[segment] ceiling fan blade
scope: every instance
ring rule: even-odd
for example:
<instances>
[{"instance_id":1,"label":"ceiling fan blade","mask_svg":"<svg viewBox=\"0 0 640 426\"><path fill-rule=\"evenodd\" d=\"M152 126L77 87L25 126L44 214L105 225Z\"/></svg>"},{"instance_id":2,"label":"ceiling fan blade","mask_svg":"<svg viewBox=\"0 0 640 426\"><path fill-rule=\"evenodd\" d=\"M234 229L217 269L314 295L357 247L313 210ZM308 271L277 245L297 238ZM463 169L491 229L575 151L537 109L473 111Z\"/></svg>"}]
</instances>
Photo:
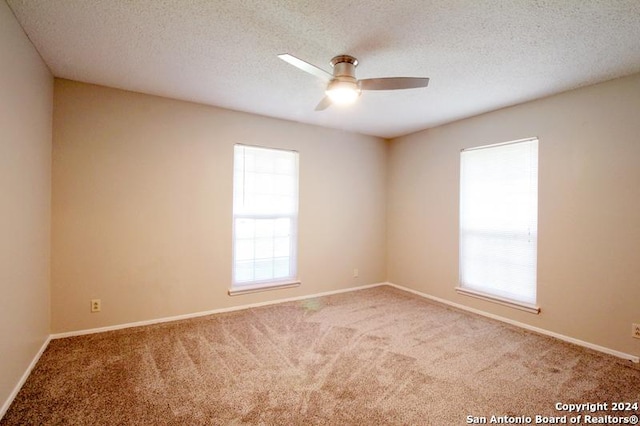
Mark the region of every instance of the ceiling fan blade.
<instances>
[{"instance_id":1,"label":"ceiling fan blade","mask_svg":"<svg viewBox=\"0 0 640 426\"><path fill-rule=\"evenodd\" d=\"M397 77L391 77L389 78L377 78L365 79L358 81L362 90L394 90L427 87L430 78Z\"/></svg>"},{"instance_id":2,"label":"ceiling fan blade","mask_svg":"<svg viewBox=\"0 0 640 426\"><path fill-rule=\"evenodd\" d=\"M277 56L284 61L306 72L324 80L327 81L331 80L334 77L329 73L309 63L288 54L281 54Z\"/></svg>"},{"instance_id":3,"label":"ceiling fan blade","mask_svg":"<svg viewBox=\"0 0 640 426\"><path fill-rule=\"evenodd\" d=\"M316 111L320 111L324 110L330 106L331 104L331 99L327 96L325 96L318 104L315 109Z\"/></svg>"}]
</instances>

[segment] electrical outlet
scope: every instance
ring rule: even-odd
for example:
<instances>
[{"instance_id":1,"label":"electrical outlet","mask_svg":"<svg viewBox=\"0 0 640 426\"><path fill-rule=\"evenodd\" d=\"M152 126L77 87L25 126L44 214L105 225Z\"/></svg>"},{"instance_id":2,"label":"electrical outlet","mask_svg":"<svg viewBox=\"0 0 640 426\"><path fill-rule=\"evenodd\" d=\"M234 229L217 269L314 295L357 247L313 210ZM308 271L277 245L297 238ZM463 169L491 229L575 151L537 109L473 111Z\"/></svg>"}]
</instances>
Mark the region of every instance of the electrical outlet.
<instances>
[{"instance_id":1,"label":"electrical outlet","mask_svg":"<svg viewBox=\"0 0 640 426\"><path fill-rule=\"evenodd\" d=\"M101 299L92 299L91 302L91 312L93 313L100 312L101 310Z\"/></svg>"},{"instance_id":2,"label":"electrical outlet","mask_svg":"<svg viewBox=\"0 0 640 426\"><path fill-rule=\"evenodd\" d=\"M640 339L640 323L633 323L632 326L632 335L635 339L636 338Z\"/></svg>"},{"instance_id":3,"label":"electrical outlet","mask_svg":"<svg viewBox=\"0 0 640 426\"><path fill-rule=\"evenodd\" d=\"M353 272L353 277L356 278L359 276L359 272L358 269L354 269Z\"/></svg>"}]
</instances>

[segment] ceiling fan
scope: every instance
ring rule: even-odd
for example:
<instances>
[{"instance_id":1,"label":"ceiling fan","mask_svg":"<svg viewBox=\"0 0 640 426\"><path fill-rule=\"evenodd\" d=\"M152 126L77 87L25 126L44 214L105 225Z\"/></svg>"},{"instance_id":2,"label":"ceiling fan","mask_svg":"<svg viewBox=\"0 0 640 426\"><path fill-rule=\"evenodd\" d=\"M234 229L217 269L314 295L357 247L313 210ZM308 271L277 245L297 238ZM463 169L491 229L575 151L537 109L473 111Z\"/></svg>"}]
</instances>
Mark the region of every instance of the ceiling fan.
<instances>
[{"instance_id":1,"label":"ceiling fan","mask_svg":"<svg viewBox=\"0 0 640 426\"><path fill-rule=\"evenodd\" d=\"M330 62L333 69L333 74L289 54L279 54L279 58L288 63L327 82L326 95L315 108L316 111L324 110L332 104L346 104L353 103L360 95L363 90L394 90L427 87L430 78L399 77L373 78L357 80L355 76L355 69L359 63L355 57L348 55L337 55Z\"/></svg>"}]
</instances>

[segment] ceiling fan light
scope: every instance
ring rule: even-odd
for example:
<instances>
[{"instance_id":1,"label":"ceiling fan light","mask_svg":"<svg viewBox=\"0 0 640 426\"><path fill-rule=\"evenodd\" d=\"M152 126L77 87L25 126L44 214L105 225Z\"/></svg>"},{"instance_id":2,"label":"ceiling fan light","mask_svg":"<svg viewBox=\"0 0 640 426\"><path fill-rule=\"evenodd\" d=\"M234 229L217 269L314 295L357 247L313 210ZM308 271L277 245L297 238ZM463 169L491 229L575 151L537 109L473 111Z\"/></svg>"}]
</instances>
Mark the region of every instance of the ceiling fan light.
<instances>
[{"instance_id":1,"label":"ceiling fan light","mask_svg":"<svg viewBox=\"0 0 640 426\"><path fill-rule=\"evenodd\" d=\"M360 94L360 90L356 82L334 81L329 84L329 85L326 91L327 96L331 99L332 103L339 105L345 105L350 104L356 101Z\"/></svg>"}]
</instances>

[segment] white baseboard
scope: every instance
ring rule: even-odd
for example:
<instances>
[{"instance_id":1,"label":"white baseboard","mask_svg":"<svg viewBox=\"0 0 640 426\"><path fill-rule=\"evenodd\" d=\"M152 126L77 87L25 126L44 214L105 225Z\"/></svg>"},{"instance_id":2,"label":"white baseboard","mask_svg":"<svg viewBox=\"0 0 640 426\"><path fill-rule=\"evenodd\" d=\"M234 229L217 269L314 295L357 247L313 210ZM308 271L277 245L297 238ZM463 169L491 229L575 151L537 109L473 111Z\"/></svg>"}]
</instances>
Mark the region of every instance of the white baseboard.
<instances>
[{"instance_id":1,"label":"white baseboard","mask_svg":"<svg viewBox=\"0 0 640 426\"><path fill-rule=\"evenodd\" d=\"M49 335L13 390L0 409L0 420L2 418L12 403L51 340L63 338L104 332L161 323L193 318L219 313L243 310L251 308L281 303L308 299L342 293L366 289L388 284L386 283L375 283L373 284L360 286L294 297L277 299L268 301L206 311L162 318L90 329L59 333Z\"/></svg>"},{"instance_id":2,"label":"white baseboard","mask_svg":"<svg viewBox=\"0 0 640 426\"><path fill-rule=\"evenodd\" d=\"M193 318L219 313L235 311L293 301L302 300L371 288L386 285L465 311L470 312L519 327L531 331L611 355L640 364L640 357L629 354L567 336L523 323L453 302L389 282L382 282L373 284L294 297L278 299L262 302L175 316L97 328L52 334L46 339L8 398L0 409L0 420L2 418L26 381L31 372L52 339L56 339L104 332L142 326Z\"/></svg>"},{"instance_id":3,"label":"white baseboard","mask_svg":"<svg viewBox=\"0 0 640 426\"><path fill-rule=\"evenodd\" d=\"M517 321L463 305L444 299L430 295L405 287L391 283L384 283L390 286L412 293L425 298L463 310L506 323L528 330L574 344L621 358L636 363L640 363L640 357L615 350L554 332L533 326Z\"/></svg>"},{"instance_id":4,"label":"white baseboard","mask_svg":"<svg viewBox=\"0 0 640 426\"><path fill-rule=\"evenodd\" d=\"M348 292L371 288L383 285L387 285L387 283L375 283L372 284L324 292L308 295L286 298L276 299L268 301L242 305L199 312L174 316L121 324L110 326L52 334L50 339L57 339L105 332L129 328L156 324L174 321L195 318L220 313L229 312L293 301L303 300L313 298Z\"/></svg>"},{"instance_id":5,"label":"white baseboard","mask_svg":"<svg viewBox=\"0 0 640 426\"><path fill-rule=\"evenodd\" d=\"M41 347L32 360L28 367L25 371L9 396L0 409L0 420L3 418L13 401L26 381L36 364L47 347L51 339L51 336L47 336L46 340L44 342Z\"/></svg>"}]
</instances>

